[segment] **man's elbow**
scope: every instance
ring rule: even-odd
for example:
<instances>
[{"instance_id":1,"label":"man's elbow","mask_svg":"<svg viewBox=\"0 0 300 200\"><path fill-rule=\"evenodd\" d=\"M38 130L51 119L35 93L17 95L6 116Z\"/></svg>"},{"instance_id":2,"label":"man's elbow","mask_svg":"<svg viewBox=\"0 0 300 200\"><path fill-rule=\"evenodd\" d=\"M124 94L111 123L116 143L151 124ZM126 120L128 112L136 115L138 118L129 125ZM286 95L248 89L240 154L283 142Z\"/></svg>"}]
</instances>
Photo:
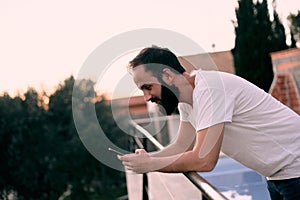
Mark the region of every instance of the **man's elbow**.
<instances>
[{"instance_id":1,"label":"man's elbow","mask_svg":"<svg viewBox=\"0 0 300 200\"><path fill-rule=\"evenodd\" d=\"M197 163L195 165L195 170L193 171L204 172L208 172L212 171L215 167L217 163L217 162L218 161L207 158L203 158L205 159L198 159Z\"/></svg>"},{"instance_id":2,"label":"man's elbow","mask_svg":"<svg viewBox=\"0 0 300 200\"><path fill-rule=\"evenodd\" d=\"M205 166L203 168L203 172L209 172L213 170L215 168L216 164L214 163L209 163L205 164Z\"/></svg>"}]
</instances>

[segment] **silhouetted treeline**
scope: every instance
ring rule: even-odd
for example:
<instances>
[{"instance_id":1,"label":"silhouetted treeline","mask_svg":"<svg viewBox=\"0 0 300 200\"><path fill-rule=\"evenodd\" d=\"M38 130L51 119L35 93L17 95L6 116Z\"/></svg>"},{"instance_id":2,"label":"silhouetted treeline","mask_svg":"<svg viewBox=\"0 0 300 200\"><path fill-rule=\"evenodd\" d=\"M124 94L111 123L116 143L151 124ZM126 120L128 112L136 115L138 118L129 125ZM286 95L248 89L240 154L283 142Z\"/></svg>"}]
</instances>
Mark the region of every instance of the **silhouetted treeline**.
<instances>
[{"instance_id":1,"label":"silhouetted treeline","mask_svg":"<svg viewBox=\"0 0 300 200\"><path fill-rule=\"evenodd\" d=\"M49 98L44 94L40 94L33 89L29 89L24 95L17 96L12 98L7 94L1 95L0 101L0 198L5 199L9 195L14 195L21 199L114 199L118 196L126 194L126 186L124 173L118 171L110 168L102 164L89 153L82 143L77 133L72 116L72 94L74 83L74 78L70 77L63 82ZM98 120L102 124L102 128L109 133L108 137L117 145L125 148L128 146L127 137L116 125L113 119L110 107L106 102L104 97L97 97L98 101L94 102ZM89 90L91 96L95 95L93 88L94 83L86 81L82 91L86 90L89 85ZM46 99L50 99L48 103L44 103ZM97 141L101 145L101 141Z\"/></svg>"}]
</instances>

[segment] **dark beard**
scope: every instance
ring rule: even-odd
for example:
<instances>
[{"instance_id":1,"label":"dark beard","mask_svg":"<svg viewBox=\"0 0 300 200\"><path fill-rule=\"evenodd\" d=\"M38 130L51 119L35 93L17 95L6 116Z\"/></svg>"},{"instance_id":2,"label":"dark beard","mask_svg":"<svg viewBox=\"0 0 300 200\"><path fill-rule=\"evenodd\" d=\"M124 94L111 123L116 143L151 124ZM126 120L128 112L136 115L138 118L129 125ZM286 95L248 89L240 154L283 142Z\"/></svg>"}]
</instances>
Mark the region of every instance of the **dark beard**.
<instances>
[{"instance_id":1,"label":"dark beard","mask_svg":"<svg viewBox=\"0 0 300 200\"><path fill-rule=\"evenodd\" d=\"M178 97L179 93L178 88L177 88L173 86L167 87L162 84L161 87L161 98L159 103L160 107L160 111L164 114L170 115L174 112L178 105Z\"/></svg>"}]
</instances>

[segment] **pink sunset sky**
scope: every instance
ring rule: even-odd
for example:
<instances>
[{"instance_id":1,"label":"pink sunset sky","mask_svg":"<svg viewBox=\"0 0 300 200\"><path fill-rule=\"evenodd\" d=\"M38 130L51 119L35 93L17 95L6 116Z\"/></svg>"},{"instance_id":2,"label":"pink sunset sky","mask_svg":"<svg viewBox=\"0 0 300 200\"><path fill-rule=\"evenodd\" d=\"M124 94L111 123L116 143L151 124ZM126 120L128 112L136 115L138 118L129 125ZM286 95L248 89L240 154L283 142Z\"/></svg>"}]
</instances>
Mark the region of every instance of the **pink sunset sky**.
<instances>
[{"instance_id":1,"label":"pink sunset sky","mask_svg":"<svg viewBox=\"0 0 300 200\"><path fill-rule=\"evenodd\" d=\"M14 0L10 1L2 0L0 4L0 23L1 27L0 48L0 65L1 69L0 78L0 93L8 92L12 95L24 92L29 87L33 87L39 90L46 90L50 92L62 81L71 75L76 76L82 65L92 51L104 42L114 36L124 32L142 28L158 28L171 30L183 34L198 43L206 52L228 50L233 48L235 35L231 20L235 19L236 0L197 0L185 1L163 0L145 1L137 0L121 1L113 0L109 1L89 0L85 1L73 0L54 1L36 0ZM286 17L290 12L294 13L300 9L299 0L277 0L277 11L287 27ZM109 92L114 83L126 72L126 67L129 57L116 60L113 65L124 66L115 69L113 80L111 76L106 81L110 87L102 88L104 92ZM211 48L214 43L216 48Z\"/></svg>"}]
</instances>

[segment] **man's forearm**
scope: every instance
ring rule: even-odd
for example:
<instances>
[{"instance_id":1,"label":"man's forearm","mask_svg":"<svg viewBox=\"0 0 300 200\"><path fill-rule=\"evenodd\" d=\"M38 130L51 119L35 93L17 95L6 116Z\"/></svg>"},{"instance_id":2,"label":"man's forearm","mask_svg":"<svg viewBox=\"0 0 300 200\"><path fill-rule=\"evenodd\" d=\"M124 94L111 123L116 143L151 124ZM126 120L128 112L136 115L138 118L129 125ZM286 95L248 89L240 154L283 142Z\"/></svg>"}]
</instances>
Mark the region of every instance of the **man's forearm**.
<instances>
[{"instance_id":1,"label":"man's forearm","mask_svg":"<svg viewBox=\"0 0 300 200\"><path fill-rule=\"evenodd\" d=\"M171 156L165 157L152 157L151 162L151 171L157 171L161 172L174 173L192 171L210 171L214 167L212 163L208 160L210 159L204 158L200 159L197 153L193 151L188 151L183 153Z\"/></svg>"},{"instance_id":2,"label":"man's forearm","mask_svg":"<svg viewBox=\"0 0 300 200\"><path fill-rule=\"evenodd\" d=\"M188 145L185 146L177 144L176 142L169 145L162 150L157 151L149 153L151 157L163 157L172 156L183 153L184 152L188 151L192 149L191 145L188 146Z\"/></svg>"}]
</instances>

